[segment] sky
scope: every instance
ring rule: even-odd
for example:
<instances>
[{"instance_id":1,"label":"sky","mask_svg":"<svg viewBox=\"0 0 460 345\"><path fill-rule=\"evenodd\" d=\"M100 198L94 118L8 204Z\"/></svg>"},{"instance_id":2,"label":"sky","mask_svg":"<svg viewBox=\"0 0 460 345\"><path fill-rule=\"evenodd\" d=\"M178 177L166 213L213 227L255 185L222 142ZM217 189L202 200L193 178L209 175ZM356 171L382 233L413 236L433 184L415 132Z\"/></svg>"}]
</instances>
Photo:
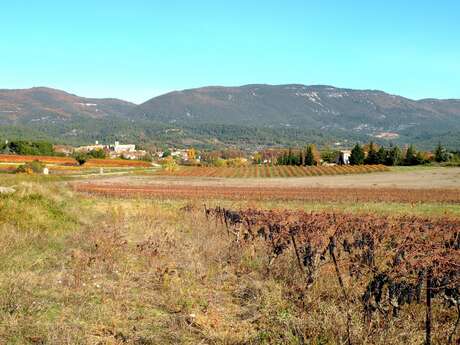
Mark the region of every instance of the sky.
<instances>
[{"instance_id":1,"label":"sky","mask_svg":"<svg viewBox=\"0 0 460 345\"><path fill-rule=\"evenodd\" d=\"M415 99L426 98L460 98L460 0L374 0L332 0L326 1L294 0L232 0L186 0L151 1L83 0L74 1L50 0L0 1L0 88L23 88L45 86L61 89L86 97L114 97L140 103L160 94L175 90L212 85L234 86L259 83L276 84L324 84L350 88L377 89Z\"/></svg>"}]
</instances>

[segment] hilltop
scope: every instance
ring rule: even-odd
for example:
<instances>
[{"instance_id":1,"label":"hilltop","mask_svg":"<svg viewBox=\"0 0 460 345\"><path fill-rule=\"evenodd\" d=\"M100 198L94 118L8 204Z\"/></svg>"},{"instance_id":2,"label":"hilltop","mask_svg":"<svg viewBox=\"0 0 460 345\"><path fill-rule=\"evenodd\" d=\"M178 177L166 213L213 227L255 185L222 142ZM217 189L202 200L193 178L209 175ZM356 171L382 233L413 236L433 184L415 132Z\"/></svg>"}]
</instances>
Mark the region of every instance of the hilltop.
<instances>
[{"instance_id":1,"label":"hilltop","mask_svg":"<svg viewBox=\"0 0 460 345\"><path fill-rule=\"evenodd\" d=\"M460 147L460 99L444 100L432 99L414 100L376 90L356 90L323 85L308 86L299 84L277 85L254 84L237 87L214 86L171 92L151 99L139 105L116 99L100 99L80 97L63 91L41 87L21 90L0 90L0 122L4 136L16 135L50 137L55 140L70 142L83 142L96 139L111 140L116 138L146 143L207 146L226 145L295 145L306 141L329 144L339 141L343 143L374 140L383 143L391 141L399 144L414 143L427 147L440 140L454 148Z\"/></svg>"}]
</instances>

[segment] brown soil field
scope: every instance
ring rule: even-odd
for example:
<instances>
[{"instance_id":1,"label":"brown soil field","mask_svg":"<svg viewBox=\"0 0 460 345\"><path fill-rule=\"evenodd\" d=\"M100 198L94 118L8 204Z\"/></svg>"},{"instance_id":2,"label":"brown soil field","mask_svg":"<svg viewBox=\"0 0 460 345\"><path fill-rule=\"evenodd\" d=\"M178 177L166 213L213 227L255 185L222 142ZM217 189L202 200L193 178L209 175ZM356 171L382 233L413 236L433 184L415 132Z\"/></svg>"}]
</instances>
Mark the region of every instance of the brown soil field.
<instances>
[{"instance_id":1,"label":"brown soil field","mask_svg":"<svg viewBox=\"0 0 460 345\"><path fill-rule=\"evenodd\" d=\"M327 202L331 201L336 202L402 202L406 203L429 202L460 203L460 189L414 189L410 190L399 188L384 188L380 189L370 188L320 188L316 187L304 188L286 188L276 187L268 188L246 187L232 187L188 186L174 185L170 186L160 185L133 186L120 184L95 184L87 183L73 185L76 191L99 195L121 197L151 197L168 199L173 198L225 199L238 200L295 200Z\"/></svg>"},{"instance_id":2,"label":"brown soil field","mask_svg":"<svg viewBox=\"0 0 460 345\"><path fill-rule=\"evenodd\" d=\"M361 165L357 166L347 165L323 166L285 166L251 165L240 167L180 167L175 171L160 170L157 175L168 176L195 177L213 177L236 178L281 178L315 176L332 175L359 174L381 172L385 172L390 170L387 166L381 165Z\"/></svg>"},{"instance_id":3,"label":"brown soil field","mask_svg":"<svg viewBox=\"0 0 460 345\"><path fill-rule=\"evenodd\" d=\"M246 187L269 188L277 187L288 188L308 188L312 187L325 188L392 188L415 189L432 189L439 188L460 190L460 168L425 167L417 168L398 168L388 172L332 176L318 176L287 178L271 178L267 179L257 178L237 178L197 177L149 176L130 175L98 179L96 184L103 185L121 184L132 186L185 186L234 187Z\"/></svg>"}]
</instances>

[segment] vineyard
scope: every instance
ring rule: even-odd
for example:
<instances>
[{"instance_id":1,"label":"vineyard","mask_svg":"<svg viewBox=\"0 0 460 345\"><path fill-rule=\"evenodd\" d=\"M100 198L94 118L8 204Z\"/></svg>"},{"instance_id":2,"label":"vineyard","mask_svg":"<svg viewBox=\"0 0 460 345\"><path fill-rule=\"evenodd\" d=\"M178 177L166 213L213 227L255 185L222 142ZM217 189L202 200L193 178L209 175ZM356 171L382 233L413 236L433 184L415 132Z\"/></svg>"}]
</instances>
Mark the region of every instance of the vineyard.
<instances>
[{"instance_id":1,"label":"vineyard","mask_svg":"<svg viewBox=\"0 0 460 345\"><path fill-rule=\"evenodd\" d=\"M386 329L399 320L408 318L415 333L424 334L425 343L459 344L460 340L458 329L460 320L460 221L447 219L433 220L406 216L395 218L371 215L359 216L348 214L262 211L252 209L233 211L218 207L213 209L205 209L206 218L227 233L237 251L251 246L254 251L261 250L266 257L266 268L269 273L287 281L290 288L290 298L297 301L298 308L305 309L309 294L327 277L334 281L341 296L342 312L346 321L341 334L343 343L352 344L359 341L353 337L354 331L351 317L357 313L362 313L362 329L371 337L378 338L384 336ZM282 265L287 259L290 263L290 269ZM442 324L434 331L434 324Z\"/></svg>"},{"instance_id":2,"label":"vineyard","mask_svg":"<svg viewBox=\"0 0 460 345\"><path fill-rule=\"evenodd\" d=\"M59 165L74 166L78 165L75 159L68 157L49 156L21 155L8 155L0 154L0 163L16 163L16 164L32 162L37 160L45 164L52 164Z\"/></svg>"},{"instance_id":3,"label":"vineyard","mask_svg":"<svg viewBox=\"0 0 460 345\"><path fill-rule=\"evenodd\" d=\"M70 157L49 156L23 155L0 155L0 171L13 171L18 165L34 161L39 161L44 164L48 164L51 172L65 172L80 171L87 169L103 167L116 168L140 168L151 167L151 163L144 161L116 159L90 159L81 166L78 163L74 158Z\"/></svg>"},{"instance_id":4,"label":"vineyard","mask_svg":"<svg viewBox=\"0 0 460 345\"><path fill-rule=\"evenodd\" d=\"M275 187L267 188L245 187L229 187L221 186L217 187L207 186L159 185L148 185L142 186L122 184L109 184L83 183L74 185L74 190L91 194L116 197L147 197L168 199L173 198L200 199L260 200L293 200L327 202L399 202L408 203L431 202L460 203L460 189L413 189L409 190L401 188L335 188L313 187L309 188Z\"/></svg>"},{"instance_id":5,"label":"vineyard","mask_svg":"<svg viewBox=\"0 0 460 345\"><path fill-rule=\"evenodd\" d=\"M388 171L387 167L383 165L368 165L354 166L346 165L305 167L303 166L280 166L258 165L253 165L242 167L180 167L179 169L171 171L163 170L157 173L161 175L192 177L214 177L237 178L259 178L282 177L300 177L311 176L334 175L357 174Z\"/></svg>"},{"instance_id":6,"label":"vineyard","mask_svg":"<svg viewBox=\"0 0 460 345\"><path fill-rule=\"evenodd\" d=\"M95 167L149 167L153 166L149 162L145 161L134 160L112 159L90 159L83 165L86 167L90 167L88 168Z\"/></svg>"}]
</instances>

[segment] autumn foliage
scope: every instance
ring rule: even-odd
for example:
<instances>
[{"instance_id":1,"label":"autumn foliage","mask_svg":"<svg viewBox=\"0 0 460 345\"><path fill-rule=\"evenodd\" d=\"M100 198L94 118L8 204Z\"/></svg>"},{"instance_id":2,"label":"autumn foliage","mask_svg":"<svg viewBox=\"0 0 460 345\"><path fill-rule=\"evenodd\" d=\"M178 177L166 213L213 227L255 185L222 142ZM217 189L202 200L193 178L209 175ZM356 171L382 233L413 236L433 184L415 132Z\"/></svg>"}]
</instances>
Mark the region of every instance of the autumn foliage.
<instances>
[{"instance_id":1,"label":"autumn foliage","mask_svg":"<svg viewBox=\"0 0 460 345\"><path fill-rule=\"evenodd\" d=\"M425 325L425 344L431 344L431 324L433 319L432 306L445 311L442 320L445 324L445 333L437 335L445 344L460 340L457 330L460 311L460 221L448 219L429 219L405 216L397 218L369 215L359 215L332 213L310 213L298 211L266 211L251 209L235 211L217 207L213 209L205 209L206 217L224 226L229 236L240 246L261 246L265 249L269 266L273 268L281 257L294 256L293 270L296 266L304 280L299 283L299 300L303 299L315 282L326 272L334 272L345 308L347 344L352 344L351 309L360 307L363 317L363 326L378 332L385 328L384 324L408 311L411 305L421 305L426 308ZM383 323L371 324L375 315L384 316ZM421 322L410 312L414 328L420 327Z\"/></svg>"},{"instance_id":2,"label":"autumn foliage","mask_svg":"<svg viewBox=\"0 0 460 345\"><path fill-rule=\"evenodd\" d=\"M183 167L174 171L170 171L164 170L159 172L160 175L186 176L201 177L233 177L237 178L246 177L262 178L275 177L298 177L313 176L332 175L353 174L377 172L381 172L388 171L388 168L382 165L350 166L303 166L283 165L279 166L259 165L252 165L250 166L226 167Z\"/></svg>"},{"instance_id":3,"label":"autumn foliage","mask_svg":"<svg viewBox=\"0 0 460 345\"><path fill-rule=\"evenodd\" d=\"M46 164L52 164L67 165L71 166L78 165L75 159L69 157L47 156L25 155L0 155L0 163L27 163L35 161L39 161Z\"/></svg>"}]
</instances>

